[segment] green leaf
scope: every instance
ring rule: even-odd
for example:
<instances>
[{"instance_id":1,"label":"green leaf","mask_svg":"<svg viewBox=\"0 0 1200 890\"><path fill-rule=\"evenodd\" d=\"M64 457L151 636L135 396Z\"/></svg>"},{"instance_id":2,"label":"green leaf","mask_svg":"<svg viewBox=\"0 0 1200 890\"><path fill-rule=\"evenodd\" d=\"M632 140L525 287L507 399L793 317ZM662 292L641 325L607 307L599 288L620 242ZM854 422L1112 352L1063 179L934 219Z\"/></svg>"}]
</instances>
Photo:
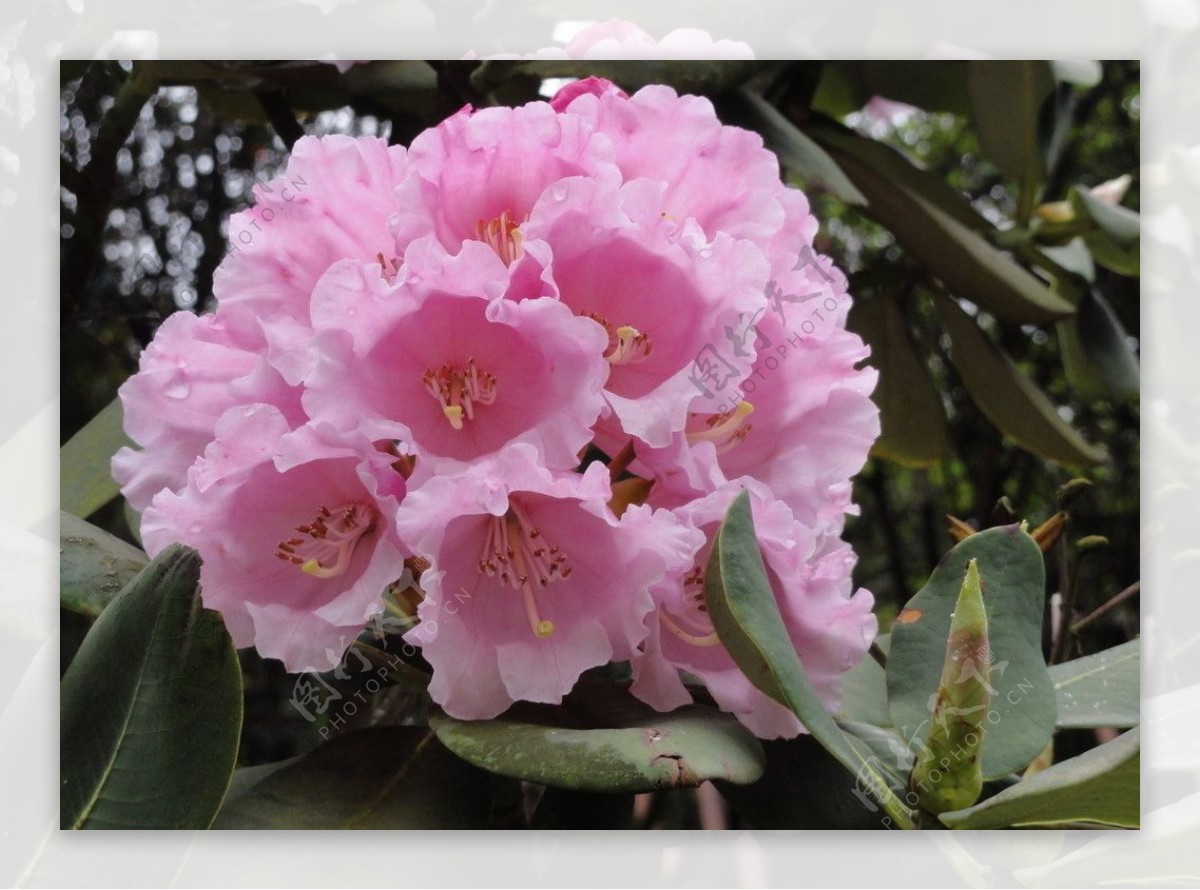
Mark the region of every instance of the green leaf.
<instances>
[{"instance_id":1,"label":"green leaf","mask_svg":"<svg viewBox=\"0 0 1200 890\"><path fill-rule=\"evenodd\" d=\"M60 828L207 828L216 812L234 770L242 716L241 673L234 648L218 613L201 608L198 594L199 558L195 552L177 545L165 550L117 595L92 626L61 682L60 763Z\"/></svg>"},{"instance_id":2,"label":"green leaf","mask_svg":"<svg viewBox=\"0 0 1200 890\"><path fill-rule=\"evenodd\" d=\"M449 752L428 728L390 726L358 729L338 737L302 757L270 771L259 782L227 801L212 827L219 829L457 829L485 827L490 808L490 789L487 775Z\"/></svg>"},{"instance_id":3,"label":"green leaf","mask_svg":"<svg viewBox=\"0 0 1200 890\"><path fill-rule=\"evenodd\" d=\"M722 642L751 684L791 709L814 738L874 795L897 827L912 828L910 812L893 792L869 749L843 732L834 721L805 674L800 660L786 631L767 576L754 528L748 492L742 492L732 503L718 531L711 552L705 578L705 605Z\"/></svg>"},{"instance_id":4,"label":"green leaf","mask_svg":"<svg viewBox=\"0 0 1200 890\"><path fill-rule=\"evenodd\" d=\"M962 193L940 176L920 167L903 153L882 142L869 138L824 117L814 116L803 123L802 130L826 149L835 160L846 159L857 172L849 177L859 185L869 202L874 202L874 195L883 196L893 193L906 201L908 195L916 195L970 230L989 234L996 228L972 207ZM869 212L874 215L876 207Z\"/></svg>"},{"instance_id":5,"label":"green leaf","mask_svg":"<svg viewBox=\"0 0 1200 890\"><path fill-rule=\"evenodd\" d=\"M1140 274L1140 215L1132 210L1100 200L1087 188L1073 186L1067 196L1075 215L1090 220L1097 228L1084 233L1082 237L1098 263L1111 270L1126 276L1136 276Z\"/></svg>"},{"instance_id":6,"label":"green leaf","mask_svg":"<svg viewBox=\"0 0 1200 890\"><path fill-rule=\"evenodd\" d=\"M813 98L812 107L837 119L864 107L871 98L878 96L930 111L965 115L969 110L969 99L966 87L967 62L955 60L841 60L824 62L817 91Z\"/></svg>"},{"instance_id":7,"label":"green leaf","mask_svg":"<svg viewBox=\"0 0 1200 890\"><path fill-rule=\"evenodd\" d=\"M940 278L952 292L970 299L1003 321L1015 323L1042 323L1069 316L1074 310L1071 305L983 237L994 229L950 185L939 178L917 168L892 148L830 123L816 122L805 127L805 131L823 146L869 201L867 212L891 231L910 254Z\"/></svg>"},{"instance_id":8,"label":"green leaf","mask_svg":"<svg viewBox=\"0 0 1200 890\"><path fill-rule=\"evenodd\" d=\"M746 88L724 99L721 105L722 117L728 123L754 130L761 134L767 147L776 153L784 167L807 182L814 182L825 188L845 203L853 205L865 205L867 200L825 150L797 127L785 116L765 99Z\"/></svg>"},{"instance_id":9,"label":"green leaf","mask_svg":"<svg viewBox=\"0 0 1200 890\"><path fill-rule=\"evenodd\" d=\"M1025 779L974 807L941 815L940 820L949 827L959 829L984 829L1028 825L1043 825L1082 822L1137 828L1140 823L1140 737L1138 728L1134 728L1111 741L1081 755L1056 764Z\"/></svg>"},{"instance_id":10,"label":"green leaf","mask_svg":"<svg viewBox=\"0 0 1200 890\"><path fill-rule=\"evenodd\" d=\"M692 705L667 713L656 712L610 684L597 684L579 689L559 707L519 703L497 719L485 721L461 721L441 713L430 714L430 725L449 749L482 769L534 783L583 791L637 793L663 788L692 787L715 777L736 783L752 782L761 775L764 764L762 749L757 739L730 715L705 706Z\"/></svg>"},{"instance_id":11,"label":"green leaf","mask_svg":"<svg viewBox=\"0 0 1200 890\"><path fill-rule=\"evenodd\" d=\"M914 765L915 760L911 751L897 732L891 728L838 718L838 724L846 733L864 744L877 758L885 775L896 782L893 787L903 788L905 784L902 778L908 776Z\"/></svg>"},{"instance_id":12,"label":"green leaf","mask_svg":"<svg viewBox=\"0 0 1200 890\"><path fill-rule=\"evenodd\" d=\"M1068 272L1073 273L1089 283L1095 281L1095 266L1093 256L1081 237L1075 237L1066 243L1058 246L1039 246L1037 249Z\"/></svg>"},{"instance_id":13,"label":"green leaf","mask_svg":"<svg viewBox=\"0 0 1200 890\"><path fill-rule=\"evenodd\" d=\"M934 294L935 310L945 332L950 336L953 362L966 388L981 411L1007 436L1022 448L1046 458L1070 466L1089 466L1102 462L1105 456L1103 449L1088 443L1060 417L1047 396L1018 369L1013 361L992 342L956 301L941 294Z\"/></svg>"},{"instance_id":14,"label":"green leaf","mask_svg":"<svg viewBox=\"0 0 1200 890\"><path fill-rule=\"evenodd\" d=\"M238 768L234 772L221 805L221 811L229 809L234 802L250 793L256 786L269 776L299 761L301 757L294 757L288 759L271 763ZM214 823L220 821L220 812Z\"/></svg>"},{"instance_id":15,"label":"green leaf","mask_svg":"<svg viewBox=\"0 0 1200 890\"><path fill-rule=\"evenodd\" d=\"M967 87L967 73L970 62L955 60L857 60L849 62L829 63L850 66L867 97L881 96L891 100L916 106L927 111L966 114L969 109L969 95Z\"/></svg>"},{"instance_id":16,"label":"green leaf","mask_svg":"<svg viewBox=\"0 0 1200 890\"><path fill-rule=\"evenodd\" d=\"M60 513L60 603L64 607L93 618L99 615L120 590L146 566L148 559L143 552L91 524L68 513Z\"/></svg>"},{"instance_id":17,"label":"green leaf","mask_svg":"<svg viewBox=\"0 0 1200 890\"><path fill-rule=\"evenodd\" d=\"M863 657L854 668L844 674L842 680L842 699L836 715L839 721L851 721L882 727L891 726L891 719L887 705L886 676L884 670L873 657ZM875 641L883 648L887 644L888 636L883 634Z\"/></svg>"},{"instance_id":18,"label":"green leaf","mask_svg":"<svg viewBox=\"0 0 1200 890\"><path fill-rule=\"evenodd\" d=\"M872 398L880 408L882 431L872 450L874 454L912 465L926 465L943 458L948 446L948 433L941 399L922 361L917 355L896 299L890 294L884 293L873 299L857 300L849 313L848 327L860 335L871 348L871 363L879 372L879 382Z\"/></svg>"},{"instance_id":19,"label":"green leaf","mask_svg":"<svg viewBox=\"0 0 1200 890\"><path fill-rule=\"evenodd\" d=\"M1044 749L1052 734L1056 715L1056 698L1041 651L1041 635L1045 589L1043 556L1035 541L1016 525L988 529L970 536L953 548L937 566L926 585L909 601L893 626L887 668L889 706L894 725L912 747L924 740L930 723L931 702L942 675L942 661L934 653L944 653L954 608L968 561L976 558L982 580L992 662L990 682L994 690L986 721L982 758L983 777L993 778L1021 769Z\"/></svg>"},{"instance_id":20,"label":"green leaf","mask_svg":"<svg viewBox=\"0 0 1200 890\"><path fill-rule=\"evenodd\" d=\"M1140 241L1140 217L1138 213L1125 207L1102 200L1085 187L1074 186L1069 190L1068 199L1074 212L1078 216L1090 219L1097 227L1122 246L1136 248Z\"/></svg>"},{"instance_id":21,"label":"green leaf","mask_svg":"<svg viewBox=\"0 0 1200 890\"><path fill-rule=\"evenodd\" d=\"M125 436L122 426L122 410L120 400L114 399L62 447L60 454L60 505L62 510L85 519L119 494L119 487L111 475L110 464L112 456L123 446L134 444Z\"/></svg>"},{"instance_id":22,"label":"green leaf","mask_svg":"<svg viewBox=\"0 0 1200 890\"><path fill-rule=\"evenodd\" d=\"M1076 316L1057 323L1064 368L1068 379L1082 400L1106 400L1125 401L1136 399L1140 392L1140 375L1138 363L1127 342L1126 333L1114 311L1098 291L1089 288L1081 297Z\"/></svg>"},{"instance_id":23,"label":"green leaf","mask_svg":"<svg viewBox=\"0 0 1200 890\"><path fill-rule=\"evenodd\" d=\"M1056 82L1050 63L1045 61L974 60L968 64L967 83L971 98L974 120L983 152L1003 174L1017 181L1023 190L1036 188L1045 177L1046 169L1039 124L1044 104L1054 93Z\"/></svg>"},{"instance_id":24,"label":"green leaf","mask_svg":"<svg viewBox=\"0 0 1200 890\"><path fill-rule=\"evenodd\" d=\"M1063 728L1128 727L1136 725L1140 717L1140 640L1134 640L1107 650L1075 660L1052 666L1049 672L1057 694L1058 708L1058 726Z\"/></svg>"}]
</instances>

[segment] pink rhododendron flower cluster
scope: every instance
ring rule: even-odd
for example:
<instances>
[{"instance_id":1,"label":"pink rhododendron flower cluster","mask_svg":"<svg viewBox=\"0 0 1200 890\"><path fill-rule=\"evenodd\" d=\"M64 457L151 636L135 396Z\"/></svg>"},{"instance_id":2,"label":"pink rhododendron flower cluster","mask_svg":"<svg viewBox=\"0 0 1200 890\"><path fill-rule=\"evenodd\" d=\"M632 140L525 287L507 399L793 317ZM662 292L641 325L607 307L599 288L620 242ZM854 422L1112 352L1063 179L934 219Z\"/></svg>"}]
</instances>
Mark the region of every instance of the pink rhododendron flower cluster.
<instances>
[{"instance_id":1,"label":"pink rhododendron flower cluster","mask_svg":"<svg viewBox=\"0 0 1200 890\"><path fill-rule=\"evenodd\" d=\"M408 639L432 666L431 698L460 718L492 718L517 700L558 703L586 670L615 661L631 662L634 695L664 711L692 701L688 683L703 682L714 700L764 738L801 732L794 715L750 685L719 640L703 606L703 575L715 531L734 496L748 489L766 566L788 632L814 685L831 709L839 702L842 674L863 657L876 629L870 593L851 588L852 553L840 538L854 475L879 430L864 343L846 329L846 279L812 247L816 224L803 193L781 184L777 160L753 133L720 124L709 101L652 85L630 97L605 80L570 83L551 102L461 111L416 138L407 150L373 138L305 137L297 143L283 176L257 188L254 206L232 218L229 250L215 276L216 313L168 318L122 391L128 434L141 446L118 453L113 470L142 519L142 539L151 555L177 540L201 552L203 601L222 612L233 639L298 671L330 669L373 615L410 606Z\"/></svg>"}]
</instances>

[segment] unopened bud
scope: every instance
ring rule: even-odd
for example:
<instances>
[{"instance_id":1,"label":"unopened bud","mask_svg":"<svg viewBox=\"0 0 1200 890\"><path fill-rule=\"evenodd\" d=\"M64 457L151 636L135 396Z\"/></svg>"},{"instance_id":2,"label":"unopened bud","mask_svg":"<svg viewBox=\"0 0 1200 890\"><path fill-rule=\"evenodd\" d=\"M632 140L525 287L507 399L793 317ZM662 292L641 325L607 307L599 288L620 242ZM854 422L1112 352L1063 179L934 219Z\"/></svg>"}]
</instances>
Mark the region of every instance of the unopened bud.
<instances>
[{"instance_id":1,"label":"unopened bud","mask_svg":"<svg viewBox=\"0 0 1200 890\"><path fill-rule=\"evenodd\" d=\"M976 560L971 560L952 616L941 680L934 700L928 737L911 774L909 788L917 794L922 809L934 815L971 806L978 798L982 789L981 753L991 699L989 643L981 580Z\"/></svg>"},{"instance_id":2,"label":"unopened bud","mask_svg":"<svg viewBox=\"0 0 1200 890\"><path fill-rule=\"evenodd\" d=\"M1089 489L1093 484L1090 480L1080 477L1076 477L1066 483L1058 489L1057 496L1060 507L1065 508L1077 497Z\"/></svg>"}]
</instances>

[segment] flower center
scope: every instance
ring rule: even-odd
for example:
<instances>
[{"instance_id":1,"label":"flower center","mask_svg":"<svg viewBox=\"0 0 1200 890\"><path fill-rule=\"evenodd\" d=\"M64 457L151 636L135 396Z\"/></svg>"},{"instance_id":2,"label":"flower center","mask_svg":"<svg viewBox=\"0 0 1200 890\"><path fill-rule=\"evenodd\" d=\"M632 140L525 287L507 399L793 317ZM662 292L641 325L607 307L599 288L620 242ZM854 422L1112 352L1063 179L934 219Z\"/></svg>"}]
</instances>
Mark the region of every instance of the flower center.
<instances>
[{"instance_id":1,"label":"flower center","mask_svg":"<svg viewBox=\"0 0 1200 890\"><path fill-rule=\"evenodd\" d=\"M704 600L704 580L705 574L703 566L708 560L703 552L704 562L699 561L683 579L683 597L686 615L672 615L664 608L660 608L659 613L660 624L675 636L690 645L698 647L708 647L720 644L720 640L707 614L707 610Z\"/></svg>"},{"instance_id":2,"label":"flower center","mask_svg":"<svg viewBox=\"0 0 1200 890\"><path fill-rule=\"evenodd\" d=\"M477 239L489 245L506 265L510 265L523 254L522 239L518 222L514 221L506 210L500 216L489 221L479 219L476 224L476 233Z\"/></svg>"},{"instance_id":3,"label":"flower center","mask_svg":"<svg viewBox=\"0 0 1200 890\"><path fill-rule=\"evenodd\" d=\"M641 362L648 358L654 345L648 336L635 327L629 325L615 326L602 316L594 313L585 313L585 316L599 323L607 332L609 341L603 356L611 364L629 364Z\"/></svg>"},{"instance_id":4,"label":"flower center","mask_svg":"<svg viewBox=\"0 0 1200 890\"><path fill-rule=\"evenodd\" d=\"M714 443L718 455L724 454L746 438L752 429L752 425L744 422L754 410L752 403L743 400L736 407L719 414L689 414L688 428L685 433L689 443L694 444L704 441L709 441Z\"/></svg>"},{"instance_id":5,"label":"flower center","mask_svg":"<svg viewBox=\"0 0 1200 890\"><path fill-rule=\"evenodd\" d=\"M541 530L530 522L528 516L517 504L510 502L509 510L502 516L492 518L489 522L479 568L480 572L492 577L498 577L501 582L522 593L531 630L538 638L546 638L553 634L555 628L553 622L541 618L535 596L535 588L546 588L552 582L567 578L573 573L562 552L543 538Z\"/></svg>"},{"instance_id":6,"label":"flower center","mask_svg":"<svg viewBox=\"0 0 1200 890\"><path fill-rule=\"evenodd\" d=\"M476 404L489 405L495 401L497 385L495 376L477 368L474 358L469 358L466 366L447 364L438 369L428 369L424 372L423 380L429 393L441 403L443 412L453 429L462 430L464 419L474 420Z\"/></svg>"},{"instance_id":7,"label":"flower center","mask_svg":"<svg viewBox=\"0 0 1200 890\"><path fill-rule=\"evenodd\" d=\"M331 578L343 574L348 567L355 548L360 539L374 527L375 511L369 506L351 502L332 511L322 505L312 523L295 527L298 536L281 541L277 546L276 556L297 566L305 573L318 578Z\"/></svg>"},{"instance_id":8,"label":"flower center","mask_svg":"<svg viewBox=\"0 0 1200 890\"><path fill-rule=\"evenodd\" d=\"M377 254L376 261L381 265L381 273L386 281L390 284L394 284L400 269L401 263L398 258L387 259L381 251Z\"/></svg>"}]
</instances>

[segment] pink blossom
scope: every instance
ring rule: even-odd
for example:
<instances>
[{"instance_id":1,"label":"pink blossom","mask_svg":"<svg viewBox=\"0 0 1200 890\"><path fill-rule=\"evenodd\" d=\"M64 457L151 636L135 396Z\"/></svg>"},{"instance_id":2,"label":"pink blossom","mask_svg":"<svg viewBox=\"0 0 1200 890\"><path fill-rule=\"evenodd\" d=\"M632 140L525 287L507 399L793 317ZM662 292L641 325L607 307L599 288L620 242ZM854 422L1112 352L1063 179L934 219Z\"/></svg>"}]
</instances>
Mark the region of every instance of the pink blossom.
<instances>
[{"instance_id":1,"label":"pink blossom","mask_svg":"<svg viewBox=\"0 0 1200 890\"><path fill-rule=\"evenodd\" d=\"M187 484L179 493L160 491L143 517L142 538L151 556L174 541L196 548L203 560L200 577L204 606L220 610L236 646L255 646L262 655L280 659L289 671L328 670L340 661L344 647L383 606L381 594L403 571L403 554L390 519L405 491L404 479L390 467L394 458L376 450L364 438L341 436L326 425L309 425L291 433L285 416L269 405L232 409L222 419L204 456L189 471Z\"/></svg>"},{"instance_id":2,"label":"pink blossom","mask_svg":"<svg viewBox=\"0 0 1200 890\"><path fill-rule=\"evenodd\" d=\"M608 339L596 323L575 316L563 303L547 297L520 301L501 299L508 281L503 264L487 246L469 241L455 258L418 241L409 251L396 283L388 284L377 265L346 261L332 268L318 285L313 300L313 315L321 356L303 400L310 413L343 429L357 428L373 439L399 439L411 445L417 457L415 482L495 452L511 442L528 442L536 446L542 466L571 470L592 435L590 428L603 408L601 390L610 368L601 356Z\"/></svg>"},{"instance_id":3,"label":"pink blossom","mask_svg":"<svg viewBox=\"0 0 1200 890\"><path fill-rule=\"evenodd\" d=\"M660 482L660 491L676 497L696 497L721 485L726 480L750 475L766 484L775 496L785 502L802 522L817 530L836 533L841 529L846 511L851 509L848 480L861 469L880 430L878 407L869 399L879 375L872 367L856 368L870 353L858 335L835 326L822 337L804 337L799 322L812 310L786 305L783 319L770 310L761 316L757 328L760 348L751 371L740 382L723 411L713 414L691 413L684 432L676 435L667 449L639 451L639 457Z\"/></svg>"},{"instance_id":4,"label":"pink blossom","mask_svg":"<svg viewBox=\"0 0 1200 890\"><path fill-rule=\"evenodd\" d=\"M679 96L671 87L650 85L629 97L601 78L591 79L564 87L565 104L557 95L551 102L568 117L581 117L612 140L615 161L625 181L646 178L664 184L663 211L674 221L693 219L710 239L718 232L737 237L752 238L763 245L785 225L785 201L799 210L786 233L796 251L816 228L801 193L782 184L777 157L765 148L758 133L721 124L709 99L688 95Z\"/></svg>"},{"instance_id":5,"label":"pink blossom","mask_svg":"<svg viewBox=\"0 0 1200 890\"><path fill-rule=\"evenodd\" d=\"M644 618L653 607L649 587L682 567L697 543L668 512L631 506L619 521L607 507L611 491L604 466L593 463L584 474L547 471L533 446L517 444L454 475L436 476L408 495L397 514L397 528L417 554L432 561L432 569L421 575L425 596L418 613L421 621L405 638L420 647L434 669L430 690L433 699L450 715L470 720L494 717L516 700L558 703L586 669L631 657L646 634Z\"/></svg>"},{"instance_id":6,"label":"pink blossom","mask_svg":"<svg viewBox=\"0 0 1200 890\"><path fill-rule=\"evenodd\" d=\"M218 420L232 406L263 402L277 406L290 424L299 425L304 422L298 389L288 386L265 359L261 333L232 323L222 315L197 315L182 310L168 317L140 357L139 372L126 380L118 392L123 405L125 431L142 449L121 448L113 458L113 474L132 508L141 512L161 489L179 490L185 483L187 470L214 437Z\"/></svg>"},{"instance_id":7,"label":"pink blossom","mask_svg":"<svg viewBox=\"0 0 1200 890\"><path fill-rule=\"evenodd\" d=\"M795 716L751 686L719 642L698 598L712 536L734 495L748 487L770 580L787 630L824 702L836 705L843 672L861 658L875 631L869 592L851 593L853 555L838 537L851 503L851 481L879 430L865 345L846 329L847 279L815 250L816 221L803 194L782 184L777 160L756 134L722 124L708 100L652 85L629 96L607 81L591 78L568 85L549 103L459 111L400 150L375 139L300 139L283 176L256 190L256 205L231 222L231 249L216 274L217 316L169 319L123 391L129 433L144 449L121 451L113 467L135 507L144 507L143 538L152 553L177 540L201 551L204 604L221 610L238 645L252 645L294 670L326 669L373 613L410 553L427 559L418 624L406 635L434 668L429 693L450 715L471 719L491 718L518 700L558 703L588 668L631 659L639 697L664 710L691 700L679 672L701 678L717 702L765 738L801 732ZM613 456L632 445L630 471L654 482L648 503L613 513L608 469L598 463L576 470L589 444ZM572 43L569 51L599 55L649 39L633 27L609 23Z\"/></svg>"},{"instance_id":8,"label":"pink blossom","mask_svg":"<svg viewBox=\"0 0 1200 890\"><path fill-rule=\"evenodd\" d=\"M534 208L525 229L528 244L546 244L553 259L553 281L560 299L577 314L593 320L604 329L608 341L603 353L611 368L604 394L613 414L599 423L597 444L606 449L619 448L632 436L652 446L665 446L673 433L683 429L689 405L700 411L716 405L721 397L695 384L695 360L723 324L736 325L741 316L762 307L767 268L761 253L753 244L718 233L710 242L696 237L677 237L676 223L664 217L661 191L655 183L642 179L617 188L579 177L558 182ZM749 370L749 355L730 362L741 374Z\"/></svg>"},{"instance_id":9,"label":"pink blossom","mask_svg":"<svg viewBox=\"0 0 1200 890\"><path fill-rule=\"evenodd\" d=\"M850 573L854 563L853 552L833 536L819 536L797 520L786 506L772 496L768 488L752 479L741 479L723 486L704 497L679 505L673 512L687 527L701 531L705 538L695 550L690 571L669 578L653 589L657 609L650 620L650 633L641 653L632 660L635 696L664 711L687 703L691 698L679 676L680 669L701 679L720 707L734 715L761 738L792 737L804 730L793 712L752 686L718 638L704 605L704 576L714 535L730 504L744 486L750 493L752 513L768 576L786 629L808 677L827 708L834 711L841 698L842 675L862 659L877 631L872 595L862 589L853 595Z\"/></svg>"},{"instance_id":10,"label":"pink blossom","mask_svg":"<svg viewBox=\"0 0 1200 890\"><path fill-rule=\"evenodd\" d=\"M254 188L255 206L236 215L230 220L229 250L214 274L214 291L223 312L263 324L269 339L271 359L290 382L299 383L308 369L298 357L308 355L298 346L309 338L309 301L316 282L332 264L342 259L377 260L390 264L397 256L388 221L399 208L394 193L407 168L405 150L380 138L339 136L304 137L296 142L283 175Z\"/></svg>"},{"instance_id":11,"label":"pink blossom","mask_svg":"<svg viewBox=\"0 0 1200 890\"><path fill-rule=\"evenodd\" d=\"M397 192L399 210L394 223L397 250L402 253L414 240L433 234L449 253L457 253L465 241L480 241L489 245L508 266L525 252L523 224L536 203L552 184L569 177L581 176L616 183L620 176L610 162L611 150L608 139L596 134L588 122L576 116L556 114L546 102L535 102L516 108L464 109L414 139L409 152L409 173Z\"/></svg>"}]
</instances>

